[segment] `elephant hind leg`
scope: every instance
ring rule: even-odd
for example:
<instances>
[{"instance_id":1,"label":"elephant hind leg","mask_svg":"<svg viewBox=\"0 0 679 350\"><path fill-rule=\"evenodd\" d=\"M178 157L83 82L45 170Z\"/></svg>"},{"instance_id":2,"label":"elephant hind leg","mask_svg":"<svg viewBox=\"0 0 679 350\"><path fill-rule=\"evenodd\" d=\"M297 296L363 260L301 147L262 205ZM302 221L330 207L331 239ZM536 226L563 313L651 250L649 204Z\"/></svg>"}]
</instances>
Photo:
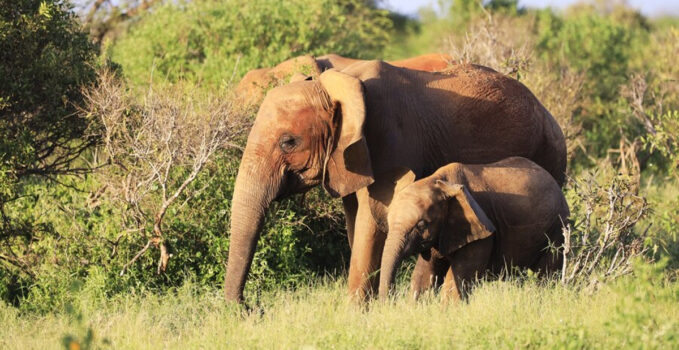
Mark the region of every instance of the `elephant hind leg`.
<instances>
[{"instance_id":1,"label":"elephant hind leg","mask_svg":"<svg viewBox=\"0 0 679 350\"><path fill-rule=\"evenodd\" d=\"M534 264L533 269L537 271L541 274L550 275L560 270L563 263L563 248L564 240L562 224L560 219L557 219L547 232L547 236L549 240L549 244L541 253L536 263Z\"/></svg>"}]
</instances>

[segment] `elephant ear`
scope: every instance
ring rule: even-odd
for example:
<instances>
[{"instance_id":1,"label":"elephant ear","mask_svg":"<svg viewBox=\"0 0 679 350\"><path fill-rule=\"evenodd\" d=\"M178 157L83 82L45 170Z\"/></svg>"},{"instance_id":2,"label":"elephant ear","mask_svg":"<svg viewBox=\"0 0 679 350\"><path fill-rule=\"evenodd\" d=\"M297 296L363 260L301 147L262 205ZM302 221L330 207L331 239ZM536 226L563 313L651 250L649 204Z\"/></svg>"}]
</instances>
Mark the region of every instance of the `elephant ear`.
<instances>
[{"instance_id":1,"label":"elephant ear","mask_svg":"<svg viewBox=\"0 0 679 350\"><path fill-rule=\"evenodd\" d=\"M334 108L334 131L331 140L334 144L326 162L326 173L324 179L324 186L332 196L343 197L373 183L374 179L368 147L364 134L364 127L366 115L363 86L359 79L332 69L326 71L320 75L320 82L332 101Z\"/></svg>"},{"instance_id":2,"label":"elephant ear","mask_svg":"<svg viewBox=\"0 0 679 350\"><path fill-rule=\"evenodd\" d=\"M416 174L411 170L407 168L400 168L398 175L395 179L395 187L393 193L394 196L401 191L406 187L416 181Z\"/></svg>"},{"instance_id":3,"label":"elephant ear","mask_svg":"<svg viewBox=\"0 0 679 350\"><path fill-rule=\"evenodd\" d=\"M442 192L448 203L448 212L446 221L439 236L439 249L444 255L449 255L465 245L475 241L489 237L495 232L496 228L480 206L469 192L464 185L456 184L452 184L446 181L437 180L436 184Z\"/></svg>"}]
</instances>

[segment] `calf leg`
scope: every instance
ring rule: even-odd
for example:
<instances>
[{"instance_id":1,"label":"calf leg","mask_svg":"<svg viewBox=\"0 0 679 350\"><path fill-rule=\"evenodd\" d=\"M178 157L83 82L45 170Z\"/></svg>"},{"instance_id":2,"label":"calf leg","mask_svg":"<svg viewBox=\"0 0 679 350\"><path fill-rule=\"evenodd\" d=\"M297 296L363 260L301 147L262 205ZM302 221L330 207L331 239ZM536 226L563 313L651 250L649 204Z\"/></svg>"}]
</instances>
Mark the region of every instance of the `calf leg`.
<instances>
[{"instance_id":1,"label":"calf leg","mask_svg":"<svg viewBox=\"0 0 679 350\"><path fill-rule=\"evenodd\" d=\"M449 263L447 259L439 254L433 247L429 255L429 259L425 259L422 255L419 255L411 277L411 294L415 300L423 293L432 288L437 288L443 283L445 274L449 267Z\"/></svg>"},{"instance_id":2,"label":"calf leg","mask_svg":"<svg viewBox=\"0 0 679 350\"><path fill-rule=\"evenodd\" d=\"M489 265L493 246L493 237L472 242L454 252L449 258L450 263L450 267L446 275L445 281L441 291L443 302L454 301L458 301L466 298L473 282L484 275Z\"/></svg>"}]
</instances>

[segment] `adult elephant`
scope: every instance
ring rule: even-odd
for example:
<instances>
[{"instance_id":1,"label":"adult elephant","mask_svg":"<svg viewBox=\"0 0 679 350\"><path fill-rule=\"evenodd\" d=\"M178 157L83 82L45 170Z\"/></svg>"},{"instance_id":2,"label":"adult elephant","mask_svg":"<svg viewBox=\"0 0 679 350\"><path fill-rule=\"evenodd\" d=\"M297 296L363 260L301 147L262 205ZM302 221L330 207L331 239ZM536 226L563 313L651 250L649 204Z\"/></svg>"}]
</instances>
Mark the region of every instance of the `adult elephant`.
<instances>
[{"instance_id":1,"label":"adult elephant","mask_svg":"<svg viewBox=\"0 0 679 350\"><path fill-rule=\"evenodd\" d=\"M320 184L332 195L343 199L349 237L352 248L348 283L350 293L363 297L370 287L369 278L379 266L386 230L387 209L393 194L394 169L410 169L419 177L428 176L441 166L452 162L489 163L511 156L521 156L531 159L548 171L559 183L563 183L566 166L566 150L564 136L556 121L524 85L491 69L474 65L456 65L444 74L422 72L396 67L381 61L368 61L352 65L342 71L329 70L321 74L317 81L299 81L271 90L264 99L248 138L236 181L232 203L231 239L225 283L225 297L230 300L242 300L245 281L262 227L265 212L272 201L307 190Z\"/></svg>"},{"instance_id":2,"label":"adult elephant","mask_svg":"<svg viewBox=\"0 0 679 350\"><path fill-rule=\"evenodd\" d=\"M260 100L266 90L282 81L298 74L316 77L324 71L332 68L341 70L355 63L366 61L341 56L334 53L317 57L306 55L293 58L285 61L273 67L250 70L237 85L236 92L246 103L253 103ZM402 60L388 62L395 66L430 72L441 71L447 68L452 61L452 57L446 54L431 53Z\"/></svg>"}]
</instances>

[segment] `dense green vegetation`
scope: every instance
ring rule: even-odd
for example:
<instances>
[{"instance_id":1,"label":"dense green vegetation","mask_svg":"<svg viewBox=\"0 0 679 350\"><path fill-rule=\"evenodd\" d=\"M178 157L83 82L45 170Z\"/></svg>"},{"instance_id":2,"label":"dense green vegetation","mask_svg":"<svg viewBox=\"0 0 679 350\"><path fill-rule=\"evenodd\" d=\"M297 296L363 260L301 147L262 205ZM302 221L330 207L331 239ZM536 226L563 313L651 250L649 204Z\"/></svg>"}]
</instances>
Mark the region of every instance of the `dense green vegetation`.
<instances>
[{"instance_id":1,"label":"dense green vegetation","mask_svg":"<svg viewBox=\"0 0 679 350\"><path fill-rule=\"evenodd\" d=\"M377 9L373 1L354 0L292 1L162 1L137 16L122 16L100 46L91 41L67 2L59 0L0 1L0 325L0 348L41 348L58 346L61 341L118 348L173 347L318 347L439 348L459 340L459 347L661 347L677 343L679 243L679 81L679 20L653 20L621 5L577 5L563 11L518 9L515 1L489 1L484 9L472 0L441 1L442 12L423 8L418 21ZM247 312L221 302L220 291L229 244L230 202L241 150L255 110L229 104L231 87L249 69L269 66L301 54L319 55L333 52L351 57L397 59L429 52L448 52L456 61L483 64L522 80L558 119L568 139L570 181L565 190L572 209L572 240L588 240L573 250L583 255L603 244L608 227L621 227L614 237L637 258L632 275L619 278L604 271L613 262L617 244L604 252L599 267L566 283L536 280L531 274L479 286L468 304L442 306L433 295L414 305L401 296L391 304L371 303L367 312L345 305L343 276L350 258L340 203L318 189L273 205L268 214L245 292L255 310ZM157 139L145 137L143 144L128 141L152 124L154 117L215 115L229 121L227 143L213 153L169 207L158 227L154 223L168 191L175 191L192 174L195 155L180 138L170 145L186 155L175 159L164 178L147 175L165 160ZM157 273L162 246L172 254L166 269ZM204 119L185 119L184 137ZM140 157L139 145L156 152L154 157ZM121 128L110 128L108 120L123 120ZM639 217L627 226L625 217Z\"/></svg>"},{"instance_id":2,"label":"dense green vegetation","mask_svg":"<svg viewBox=\"0 0 679 350\"><path fill-rule=\"evenodd\" d=\"M321 55L331 52L340 52L350 57L365 58L378 57L387 44L391 27L386 11L376 10L360 0L339 1L335 0L312 1L238 0L234 1L207 1L171 3L162 6L133 26L111 49L113 59L123 65L126 77L135 84L147 84L152 74L155 81L166 81L175 82L179 79L187 79L197 84L218 87L223 87L238 82L238 78L251 69L276 65L286 59L304 54Z\"/></svg>"},{"instance_id":3,"label":"dense green vegetation","mask_svg":"<svg viewBox=\"0 0 679 350\"><path fill-rule=\"evenodd\" d=\"M6 300L16 293L10 289L31 283L11 271L31 263L16 256L14 249L27 245L41 236L52 236L57 234L51 222L33 220L31 211L22 209L34 206L41 191L50 186L44 179L84 171L72 162L97 143L97 135L87 131L97 126L92 119L77 113L77 106L82 100L81 87L94 81L98 52L67 7L60 2L45 2L34 0L4 1L0 3L0 236L0 242L3 246L0 256L4 264L0 278L0 297ZM43 177L36 184L36 176ZM37 277L30 272L29 277Z\"/></svg>"}]
</instances>

